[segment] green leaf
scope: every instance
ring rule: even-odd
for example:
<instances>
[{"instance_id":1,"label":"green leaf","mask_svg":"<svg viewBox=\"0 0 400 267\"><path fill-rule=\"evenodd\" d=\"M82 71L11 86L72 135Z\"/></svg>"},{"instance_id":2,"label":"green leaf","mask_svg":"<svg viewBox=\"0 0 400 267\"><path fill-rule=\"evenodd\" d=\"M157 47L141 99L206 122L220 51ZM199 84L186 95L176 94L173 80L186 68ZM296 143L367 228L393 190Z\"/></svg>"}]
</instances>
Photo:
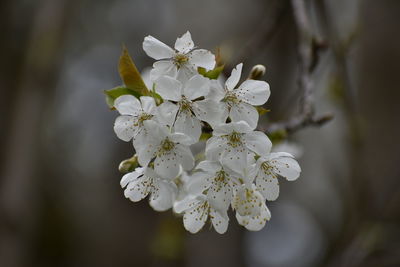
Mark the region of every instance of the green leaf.
<instances>
[{"instance_id":1,"label":"green leaf","mask_svg":"<svg viewBox=\"0 0 400 267\"><path fill-rule=\"evenodd\" d=\"M119 73L126 87L137 93L141 95L149 95L149 91L144 82L142 78L127 49L124 45L123 48L119 61L119 65L118 67Z\"/></svg>"},{"instance_id":2,"label":"green leaf","mask_svg":"<svg viewBox=\"0 0 400 267\"><path fill-rule=\"evenodd\" d=\"M205 69L201 67L198 68L198 73L210 79L218 79L218 78L220 74L223 70L224 69L224 65L220 65L222 66L215 67L213 70L207 71Z\"/></svg>"},{"instance_id":3,"label":"green leaf","mask_svg":"<svg viewBox=\"0 0 400 267\"><path fill-rule=\"evenodd\" d=\"M266 109L260 106L257 106L256 108L260 116L261 116L269 112L271 111L268 109Z\"/></svg>"},{"instance_id":4,"label":"green leaf","mask_svg":"<svg viewBox=\"0 0 400 267\"><path fill-rule=\"evenodd\" d=\"M141 96L140 94L134 91L129 88L123 86L119 86L108 90L104 90L104 92L106 95L106 102L108 106L112 109L114 108L114 103L115 99L122 95L132 95L138 98Z\"/></svg>"}]
</instances>

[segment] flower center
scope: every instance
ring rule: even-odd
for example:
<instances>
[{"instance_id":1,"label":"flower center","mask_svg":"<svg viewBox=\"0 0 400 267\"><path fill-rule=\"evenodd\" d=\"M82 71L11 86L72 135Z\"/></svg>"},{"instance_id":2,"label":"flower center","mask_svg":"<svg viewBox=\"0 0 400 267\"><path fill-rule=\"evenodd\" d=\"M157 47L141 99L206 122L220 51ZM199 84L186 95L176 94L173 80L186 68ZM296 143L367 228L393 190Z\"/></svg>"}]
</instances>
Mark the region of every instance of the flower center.
<instances>
[{"instance_id":1,"label":"flower center","mask_svg":"<svg viewBox=\"0 0 400 267\"><path fill-rule=\"evenodd\" d=\"M134 126L143 126L143 122L152 118L153 116L153 115L145 113L142 113L139 117L138 115L137 122L135 122Z\"/></svg>"},{"instance_id":2,"label":"flower center","mask_svg":"<svg viewBox=\"0 0 400 267\"><path fill-rule=\"evenodd\" d=\"M231 147L236 147L242 144L241 139L241 135L243 134L234 131L227 137L228 139L228 145L233 146Z\"/></svg>"},{"instance_id":3,"label":"flower center","mask_svg":"<svg viewBox=\"0 0 400 267\"><path fill-rule=\"evenodd\" d=\"M268 175L276 178L276 175L274 171L274 166L270 165L267 161L261 164L261 168L264 172L264 173Z\"/></svg>"},{"instance_id":4,"label":"flower center","mask_svg":"<svg viewBox=\"0 0 400 267\"><path fill-rule=\"evenodd\" d=\"M236 104L240 102L240 100L234 92L230 91L228 91L225 96L222 100L224 102L226 102L231 105L234 104Z\"/></svg>"},{"instance_id":5,"label":"flower center","mask_svg":"<svg viewBox=\"0 0 400 267\"><path fill-rule=\"evenodd\" d=\"M216 174L215 181L219 182L223 182L224 181L226 177L226 173L222 170L218 171Z\"/></svg>"},{"instance_id":6,"label":"flower center","mask_svg":"<svg viewBox=\"0 0 400 267\"><path fill-rule=\"evenodd\" d=\"M174 62L177 67L181 67L183 65L188 62L189 58L186 55L182 54L176 54L176 56L174 58Z\"/></svg>"},{"instance_id":7,"label":"flower center","mask_svg":"<svg viewBox=\"0 0 400 267\"><path fill-rule=\"evenodd\" d=\"M191 111L191 103L190 101L185 98L187 97L182 96L182 100L179 103L180 110L181 112L185 112L190 113Z\"/></svg>"},{"instance_id":8,"label":"flower center","mask_svg":"<svg viewBox=\"0 0 400 267\"><path fill-rule=\"evenodd\" d=\"M217 172L213 182L214 186L216 186L215 191L219 192L222 188L223 186L228 184L228 175L225 171L221 169L221 170Z\"/></svg>"},{"instance_id":9,"label":"flower center","mask_svg":"<svg viewBox=\"0 0 400 267\"><path fill-rule=\"evenodd\" d=\"M167 152L173 149L175 145L175 143L171 141L167 138L162 142L161 147L161 148L163 152Z\"/></svg>"}]
</instances>

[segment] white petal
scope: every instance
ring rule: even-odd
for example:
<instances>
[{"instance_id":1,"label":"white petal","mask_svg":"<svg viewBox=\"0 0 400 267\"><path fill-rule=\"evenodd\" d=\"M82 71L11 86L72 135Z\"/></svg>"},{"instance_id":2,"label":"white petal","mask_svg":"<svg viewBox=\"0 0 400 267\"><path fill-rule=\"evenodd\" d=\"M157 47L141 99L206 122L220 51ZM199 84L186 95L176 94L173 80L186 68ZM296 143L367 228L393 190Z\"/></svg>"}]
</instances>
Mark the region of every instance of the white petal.
<instances>
[{"instance_id":1,"label":"white petal","mask_svg":"<svg viewBox=\"0 0 400 267\"><path fill-rule=\"evenodd\" d=\"M214 179L212 183L212 185L209 189L207 193L208 200L211 205L217 210L222 211L226 211L228 208L231 202L233 193L230 184L226 181L219 181L215 180L215 176Z\"/></svg>"},{"instance_id":2,"label":"white petal","mask_svg":"<svg viewBox=\"0 0 400 267\"><path fill-rule=\"evenodd\" d=\"M239 224L245 226L247 230L254 231L258 231L262 229L265 225L267 220L268 221L271 217L271 215L268 209L265 204L261 207L261 210L259 214L255 216L242 216L238 213L236 213L236 217L238 221Z\"/></svg>"},{"instance_id":3,"label":"white petal","mask_svg":"<svg viewBox=\"0 0 400 267\"><path fill-rule=\"evenodd\" d=\"M141 200L147 196L150 192L152 188L152 184L150 180L146 177L142 177L131 182L128 185L124 192L125 197L130 199L131 201L136 202Z\"/></svg>"},{"instance_id":4,"label":"white petal","mask_svg":"<svg viewBox=\"0 0 400 267\"><path fill-rule=\"evenodd\" d=\"M186 197L179 201L176 201L173 208L175 213L181 213L196 206L206 198L200 198L194 195L187 195Z\"/></svg>"},{"instance_id":5,"label":"white petal","mask_svg":"<svg viewBox=\"0 0 400 267\"><path fill-rule=\"evenodd\" d=\"M254 155L251 155L250 151L249 153L248 151L247 157L247 161L245 167L244 167L240 170L232 170L232 172L236 174L236 176L240 177L242 181L242 183L250 185L252 184L257 173L256 165L252 163L249 159L253 158L254 161Z\"/></svg>"},{"instance_id":6,"label":"white petal","mask_svg":"<svg viewBox=\"0 0 400 267\"><path fill-rule=\"evenodd\" d=\"M155 115L156 111L156 105L155 101L153 97L145 96L141 96L140 99L142 108L145 113Z\"/></svg>"},{"instance_id":7,"label":"white petal","mask_svg":"<svg viewBox=\"0 0 400 267\"><path fill-rule=\"evenodd\" d=\"M179 174L180 166L179 168L178 154L177 156L172 149L172 151L166 152L161 155L157 156L154 162L154 166L155 172L163 178L168 179L174 179Z\"/></svg>"},{"instance_id":8,"label":"white petal","mask_svg":"<svg viewBox=\"0 0 400 267\"><path fill-rule=\"evenodd\" d=\"M191 170L194 166L194 158L192 153L189 147L181 144L177 144L175 147L175 150L178 161L182 166L183 169L186 170Z\"/></svg>"},{"instance_id":9,"label":"white petal","mask_svg":"<svg viewBox=\"0 0 400 267\"><path fill-rule=\"evenodd\" d=\"M196 167L196 169L201 170L208 173L214 173L220 170L221 168L221 166L219 162L214 161L204 160L205 161L201 161Z\"/></svg>"},{"instance_id":10,"label":"white petal","mask_svg":"<svg viewBox=\"0 0 400 267\"><path fill-rule=\"evenodd\" d=\"M246 102L252 105L263 105L268 99L270 95L270 93L269 84L264 81L248 80L246 80L241 84L237 90L235 90L235 91L240 98Z\"/></svg>"},{"instance_id":11,"label":"white petal","mask_svg":"<svg viewBox=\"0 0 400 267\"><path fill-rule=\"evenodd\" d=\"M243 121L237 121L239 122L224 123L214 127L213 135L218 136L226 135L231 133L234 131L238 133L248 133L252 132L253 129L251 128L250 127L247 122Z\"/></svg>"},{"instance_id":12,"label":"white petal","mask_svg":"<svg viewBox=\"0 0 400 267\"><path fill-rule=\"evenodd\" d=\"M188 31L184 34L179 38L178 37L175 43L175 49L180 53L185 54L192 50L194 46L194 42L192 40L191 35L189 31Z\"/></svg>"},{"instance_id":13,"label":"white petal","mask_svg":"<svg viewBox=\"0 0 400 267\"><path fill-rule=\"evenodd\" d=\"M221 156L223 151L227 145L226 144L225 140L221 139L223 138L216 137L212 137L207 140L205 149L206 157L208 160L217 161L219 160Z\"/></svg>"},{"instance_id":14,"label":"white petal","mask_svg":"<svg viewBox=\"0 0 400 267\"><path fill-rule=\"evenodd\" d=\"M238 83L240 79L241 75L242 69L243 64L241 63L240 63L232 70L231 75L226 81L225 84L227 89L229 90L233 90Z\"/></svg>"},{"instance_id":15,"label":"white petal","mask_svg":"<svg viewBox=\"0 0 400 267\"><path fill-rule=\"evenodd\" d=\"M208 123L213 127L213 126L218 125L226 121L226 117L223 116L229 114L224 112L224 108L226 108L226 105L214 101L209 99L204 99L206 100L196 101L192 104L192 109L195 114L197 118Z\"/></svg>"},{"instance_id":16,"label":"white petal","mask_svg":"<svg viewBox=\"0 0 400 267\"><path fill-rule=\"evenodd\" d=\"M193 115L186 112L179 112L176 118L175 124L174 127L176 132L177 132L183 133L188 136L193 140L192 143L196 143L199 139L201 134L201 124L199 120Z\"/></svg>"},{"instance_id":17,"label":"white petal","mask_svg":"<svg viewBox=\"0 0 400 267\"><path fill-rule=\"evenodd\" d=\"M189 63L187 63L183 65L177 70L177 79L183 83L185 83L192 77L197 74L197 70L194 66Z\"/></svg>"},{"instance_id":18,"label":"white petal","mask_svg":"<svg viewBox=\"0 0 400 267\"><path fill-rule=\"evenodd\" d=\"M218 102L224 98L226 93L224 89L223 90L223 86L219 80L210 80L210 90L207 96L206 95L206 99L211 99Z\"/></svg>"},{"instance_id":19,"label":"white petal","mask_svg":"<svg viewBox=\"0 0 400 267\"><path fill-rule=\"evenodd\" d=\"M206 96L208 94L210 86L209 81L210 80L200 75L195 75L189 79L185 85L183 90L183 94L190 100L192 100L198 98L202 96Z\"/></svg>"},{"instance_id":20,"label":"white petal","mask_svg":"<svg viewBox=\"0 0 400 267\"><path fill-rule=\"evenodd\" d=\"M138 99L135 97L131 95L123 95L114 100L114 107L118 110L121 115L132 115L136 116L140 113L141 109L141 105Z\"/></svg>"},{"instance_id":21,"label":"white petal","mask_svg":"<svg viewBox=\"0 0 400 267\"><path fill-rule=\"evenodd\" d=\"M168 101L165 102L158 106L157 111L157 119L161 124L166 125L172 126L174 123L179 107L176 105Z\"/></svg>"},{"instance_id":22,"label":"white petal","mask_svg":"<svg viewBox=\"0 0 400 267\"><path fill-rule=\"evenodd\" d=\"M266 155L270 152L272 145L271 141L270 140L267 136L267 135L262 132L258 131L254 131L254 132L249 133L244 136L244 139L246 143L247 148L259 155Z\"/></svg>"},{"instance_id":23,"label":"white petal","mask_svg":"<svg viewBox=\"0 0 400 267\"><path fill-rule=\"evenodd\" d=\"M155 157L155 154L158 148L158 144L154 144L156 143L151 140L153 140L150 136L145 134L140 134L142 135L137 135L136 139L133 142L136 152L138 156L138 161L141 166L147 166L150 161Z\"/></svg>"},{"instance_id":24,"label":"white petal","mask_svg":"<svg viewBox=\"0 0 400 267\"><path fill-rule=\"evenodd\" d=\"M208 217L208 211L203 208L202 205L196 205L195 208L187 210L184 215L183 218L184 225L185 229L192 233L197 233L204 225Z\"/></svg>"},{"instance_id":25,"label":"white petal","mask_svg":"<svg viewBox=\"0 0 400 267\"><path fill-rule=\"evenodd\" d=\"M163 76L159 78L154 82L156 83L155 90L163 99L169 100L178 101L181 99L182 93L182 83L177 80L173 78L167 76Z\"/></svg>"},{"instance_id":26,"label":"white petal","mask_svg":"<svg viewBox=\"0 0 400 267\"><path fill-rule=\"evenodd\" d=\"M114 126L114 130L116 134L121 140L126 141L130 141L133 137L134 136L136 131L136 127L134 125L136 121L136 118L129 116L124 115L122 116L117 117Z\"/></svg>"},{"instance_id":27,"label":"white petal","mask_svg":"<svg viewBox=\"0 0 400 267\"><path fill-rule=\"evenodd\" d=\"M161 179L159 179L155 184L155 188L154 188L150 198L149 201L150 201L150 205L154 210L159 211L165 211L169 209L173 206L173 202L176 194L177 193L177 189L176 185L172 182L168 182Z\"/></svg>"},{"instance_id":28,"label":"white petal","mask_svg":"<svg viewBox=\"0 0 400 267\"><path fill-rule=\"evenodd\" d=\"M266 173L262 170L260 170L256 178L256 183L258 191L269 201L273 201L277 199L279 195L279 182L277 178L277 177L270 173L270 174Z\"/></svg>"},{"instance_id":29,"label":"white petal","mask_svg":"<svg viewBox=\"0 0 400 267\"><path fill-rule=\"evenodd\" d=\"M156 122L151 120L147 120L143 122L144 126L144 131L142 134L138 134L134 140L133 144L138 155L138 160L141 166L145 166L149 163L151 159L155 157L155 153L162 140L166 138L167 134L165 129Z\"/></svg>"},{"instance_id":30,"label":"white petal","mask_svg":"<svg viewBox=\"0 0 400 267\"><path fill-rule=\"evenodd\" d=\"M248 151L243 145L239 145L235 147L229 146L222 152L221 158L221 162L223 165L228 167L234 171L238 173L242 173L245 171L243 170L247 168L247 155Z\"/></svg>"},{"instance_id":31,"label":"white petal","mask_svg":"<svg viewBox=\"0 0 400 267\"><path fill-rule=\"evenodd\" d=\"M189 58L189 62L197 67L201 67L207 69L205 70L210 70L214 69L215 63L215 57L211 52L204 49L197 49L188 54Z\"/></svg>"},{"instance_id":32,"label":"white petal","mask_svg":"<svg viewBox=\"0 0 400 267\"><path fill-rule=\"evenodd\" d=\"M229 219L229 218L226 212L221 212L217 211L212 208L210 210L210 215L211 221L213 225L215 230L220 234L221 234L225 233L228 227Z\"/></svg>"},{"instance_id":33,"label":"white petal","mask_svg":"<svg viewBox=\"0 0 400 267\"><path fill-rule=\"evenodd\" d=\"M167 76L175 78L177 75L177 68L175 64L174 64L172 60L161 60L163 61L158 61L154 63L153 64L153 68L150 72L150 79L153 83L154 82L159 78L163 76Z\"/></svg>"},{"instance_id":34,"label":"white petal","mask_svg":"<svg viewBox=\"0 0 400 267\"><path fill-rule=\"evenodd\" d=\"M143 168L139 168L141 167L137 168L136 167L135 171L125 174L122 178L120 182L121 187L125 188L127 184L138 178L138 176L142 175L143 173Z\"/></svg>"},{"instance_id":35,"label":"white petal","mask_svg":"<svg viewBox=\"0 0 400 267\"><path fill-rule=\"evenodd\" d=\"M194 143L192 138L185 134L183 133L178 132L171 134L169 137L169 139L175 143L180 144L187 146L192 145Z\"/></svg>"},{"instance_id":36,"label":"white petal","mask_svg":"<svg viewBox=\"0 0 400 267\"><path fill-rule=\"evenodd\" d=\"M143 46L143 50L145 51L147 55L157 60L169 58L173 57L175 54L174 50L162 42L155 38L151 36L148 36L144 38Z\"/></svg>"},{"instance_id":37,"label":"white petal","mask_svg":"<svg viewBox=\"0 0 400 267\"><path fill-rule=\"evenodd\" d=\"M292 181L297 179L300 175L301 169L299 165L296 160L291 157L279 157L270 160L270 164L274 167L274 171L279 175L286 178L288 181Z\"/></svg>"},{"instance_id":38,"label":"white petal","mask_svg":"<svg viewBox=\"0 0 400 267\"><path fill-rule=\"evenodd\" d=\"M159 143L163 140L168 136L169 136L169 128L166 126L155 121L151 120L146 120L143 122L144 126L149 134L153 139L154 143L156 140L158 144Z\"/></svg>"},{"instance_id":39,"label":"white petal","mask_svg":"<svg viewBox=\"0 0 400 267\"><path fill-rule=\"evenodd\" d=\"M187 189L190 194L192 194L196 195L200 194L210 186L210 174L205 172L199 171L201 172L196 172L191 175L187 185Z\"/></svg>"},{"instance_id":40,"label":"white petal","mask_svg":"<svg viewBox=\"0 0 400 267\"><path fill-rule=\"evenodd\" d=\"M251 129L255 129L257 126L259 115L256 109L252 106L246 103L242 102L232 106L229 115L233 122L245 121L249 125Z\"/></svg>"},{"instance_id":41,"label":"white petal","mask_svg":"<svg viewBox=\"0 0 400 267\"><path fill-rule=\"evenodd\" d=\"M266 202L260 192L257 191L255 185L253 184L251 188L246 188L248 187L243 186L237 191L232 202L232 207L242 216L256 216L260 211L261 206Z\"/></svg>"}]
</instances>

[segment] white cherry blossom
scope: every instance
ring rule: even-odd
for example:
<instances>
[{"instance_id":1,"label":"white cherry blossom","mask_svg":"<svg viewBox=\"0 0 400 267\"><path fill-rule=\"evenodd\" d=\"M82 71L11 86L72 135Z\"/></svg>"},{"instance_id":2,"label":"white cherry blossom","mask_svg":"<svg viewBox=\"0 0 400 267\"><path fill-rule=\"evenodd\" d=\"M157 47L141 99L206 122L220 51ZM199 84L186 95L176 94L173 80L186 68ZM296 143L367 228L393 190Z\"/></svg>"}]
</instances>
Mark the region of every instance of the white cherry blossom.
<instances>
[{"instance_id":1,"label":"white cherry blossom","mask_svg":"<svg viewBox=\"0 0 400 267\"><path fill-rule=\"evenodd\" d=\"M219 115L221 112L217 102L210 100L198 100L208 94L209 88L209 79L206 78L200 75L195 75L184 84L173 78L164 75L157 80L156 92L165 100L169 100L160 105L159 112L159 117L169 125L174 126L175 131L183 133L193 138L194 142L197 142L201 134L201 120L205 121L212 125L218 122Z\"/></svg>"},{"instance_id":2,"label":"white cherry blossom","mask_svg":"<svg viewBox=\"0 0 400 267\"><path fill-rule=\"evenodd\" d=\"M240 86L236 88L241 76L243 63L239 63L232 71L231 76L227 79L223 88L220 84L216 83L212 90L211 94L214 96L216 101L220 101L224 109L223 118L225 122L228 116L229 116L234 123L242 120L247 122L252 129L256 128L259 116L255 106L263 105L268 100L270 93L269 84L264 81L254 80L245 80Z\"/></svg>"},{"instance_id":3,"label":"white cherry blossom","mask_svg":"<svg viewBox=\"0 0 400 267\"><path fill-rule=\"evenodd\" d=\"M176 178L180 170L180 166L182 166L183 170L191 170L194 166L194 159L189 147L193 142L191 138L184 134L180 133L171 133L167 127L154 121L148 120L143 123L148 134L142 139L136 139L134 143L140 165L147 166L154 158L154 166L155 172L163 178L170 179Z\"/></svg>"},{"instance_id":4,"label":"white cherry blossom","mask_svg":"<svg viewBox=\"0 0 400 267\"><path fill-rule=\"evenodd\" d=\"M134 202L137 202L143 199L148 195L150 195L149 200L150 205L157 211L164 211L171 208L174 200L177 193L177 189L176 185L172 182L168 180L161 179L150 166L144 168L136 168L135 171L125 174L121 180L121 187L126 188L124 192L125 197L129 199Z\"/></svg>"},{"instance_id":5,"label":"white cherry blossom","mask_svg":"<svg viewBox=\"0 0 400 267\"><path fill-rule=\"evenodd\" d=\"M215 63L215 56L210 52L204 49L196 49L192 40L190 32L188 31L175 41L174 49L153 37L149 36L145 37L143 44L143 48L147 55L157 60L153 65L153 69L150 74L151 80L155 80L164 75L176 78L182 81L186 81L192 76L197 73L197 68L202 67L208 70L214 69Z\"/></svg>"},{"instance_id":6,"label":"white cherry blossom","mask_svg":"<svg viewBox=\"0 0 400 267\"><path fill-rule=\"evenodd\" d=\"M121 140L125 141L129 141L136 138L138 134L144 133L144 127L143 122L147 120L152 119L156 113L156 105L154 100L152 97L144 96L140 97L140 101L135 97L131 95L123 95L114 100L114 106L119 112L122 115L117 118L114 125L114 130L116 134Z\"/></svg>"},{"instance_id":7,"label":"white cherry blossom","mask_svg":"<svg viewBox=\"0 0 400 267\"><path fill-rule=\"evenodd\" d=\"M218 233L222 234L226 232L228 226L229 218L226 210L222 211L217 209L210 203L205 195L202 194L197 196L193 195L189 195L184 199L174 205L174 210L179 213L184 212L183 220L185 229L192 233L196 233L202 229L209 217L214 228Z\"/></svg>"},{"instance_id":8,"label":"white cherry blossom","mask_svg":"<svg viewBox=\"0 0 400 267\"><path fill-rule=\"evenodd\" d=\"M192 194L197 195L202 193L206 194L210 202L212 202L214 207L222 211L227 210L231 202L235 188L236 187L241 184L240 179L240 175L226 167L223 167L219 161L205 161L201 161L196 167L197 172L193 173L188 183L188 191Z\"/></svg>"},{"instance_id":9,"label":"white cherry blossom","mask_svg":"<svg viewBox=\"0 0 400 267\"><path fill-rule=\"evenodd\" d=\"M263 156L258 159L256 165L257 173L255 179L256 184L258 189L267 200L271 201L276 200L279 195L279 185L278 176L284 177L289 181L295 180L299 177L301 170L300 166L291 154L283 152L276 153L272 153L266 156Z\"/></svg>"},{"instance_id":10,"label":"white cherry blossom","mask_svg":"<svg viewBox=\"0 0 400 267\"><path fill-rule=\"evenodd\" d=\"M259 131L252 131L251 127L244 121L237 122L225 123L214 128L213 135L207 142L205 151L207 159L216 161L220 159L222 163L238 173L243 173L243 170L248 168L248 156L249 152L253 152L259 155L264 155L268 154L271 148L272 144L268 137L263 133Z\"/></svg>"},{"instance_id":11,"label":"white cherry blossom","mask_svg":"<svg viewBox=\"0 0 400 267\"><path fill-rule=\"evenodd\" d=\"M125 196L135 203L149 196L150 206L157 211L164 211L173 208L173 212L183 215L183 225L191 234L200 231L209 220L217 232L221 234L227 231L229 220L228 211L231 207L239 224L252 231L260 231L271 217L265 201L276 200L279 194L278 175L290 181L297 179L301 171L300 166L291 154L283 152L271 153L272 144L266 134L260 131L256 131L259 115L255 107L262 105L268 100L270 93L269 84L263 81L247 79L240 84L243 63L238 64L232 71L228 79L211 80L199 74L198 68L213 69L216 63L214 55L206 50L196 48L188 31L176 40L174 49L151 36L144 37L143 48L146 54L156 60L151 70L143 78L151 92L146 90L146 95L139 98L129 95L123 95L114 100L114 105L120 114L115 121L114 130L118 137L126 142L132 140L136 155L123 162L131 164L122 171L127 171L138 163L140 167L122 177L121 182ZM258 77L266 70L259 66L252 70L252 77ZM199 141L201 137L209 138L206 143ZM192 151L196 152L197 167Z\"/></svg>"},{"instance_id":12,"label":"white cherry blossom","mask_svg":"<svg viewBox=\"0 0 400 267\"><path fill-rule=\"evenodd\" d=\"M232 202L232 206L236 211L236 218L239 224L243 226L247 229L253 231L259 231L264 227L266 222L271 218L271 214L266 205L265 200L254 184L247 184L241 186L236 192L235 196Z\"/></svg>"}]
</instances>

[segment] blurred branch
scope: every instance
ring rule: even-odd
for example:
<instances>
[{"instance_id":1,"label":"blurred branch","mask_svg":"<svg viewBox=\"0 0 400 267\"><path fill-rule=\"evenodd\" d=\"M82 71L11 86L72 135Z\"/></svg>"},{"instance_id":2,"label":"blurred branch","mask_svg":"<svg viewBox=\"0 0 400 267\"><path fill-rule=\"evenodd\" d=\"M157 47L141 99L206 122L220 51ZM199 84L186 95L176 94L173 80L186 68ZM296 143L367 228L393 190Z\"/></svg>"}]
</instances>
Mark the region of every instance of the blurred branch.
<instances>
[{"instance_id":1,"label":"blurred branch","mask_svg":"<svg viewBox=\"0 0 400 267\"><path fill-rule=\"evenodd\" d=\"M241 62L243 59L252 57L256 51L259 51L260 46L269 42L273 38L280 28L284 16L288 10L289 6L286 1L282 1L278 0L272 5L268 8L275 11L269 16L266 16L264 20L262 20L254 30L252 36L243 46L239 52L237 56Z\"/></svg>"},{"instance_id":2,"label":"blurred branch","mask_svg":"<svg viewBox=\"0 0 400 267\"><path fill-rule=\"evenodd\" d=\"M274 123L271 124L267 127L259 130L269 133L279 132L292 133L300 129L310 126L320 126L331 120L334 116L332 114L316 115L315 113L312 75L318 64L320 51L324 49L326 46L324 42L316 39L313 35L304 0L293 0L291 1L295 22L297 27L299 40L298 49L299 74L297 82L298 87L302 94L300 101L300 108L299 113L290 118L286 121Z\"/></svg>"}]
</instances>

